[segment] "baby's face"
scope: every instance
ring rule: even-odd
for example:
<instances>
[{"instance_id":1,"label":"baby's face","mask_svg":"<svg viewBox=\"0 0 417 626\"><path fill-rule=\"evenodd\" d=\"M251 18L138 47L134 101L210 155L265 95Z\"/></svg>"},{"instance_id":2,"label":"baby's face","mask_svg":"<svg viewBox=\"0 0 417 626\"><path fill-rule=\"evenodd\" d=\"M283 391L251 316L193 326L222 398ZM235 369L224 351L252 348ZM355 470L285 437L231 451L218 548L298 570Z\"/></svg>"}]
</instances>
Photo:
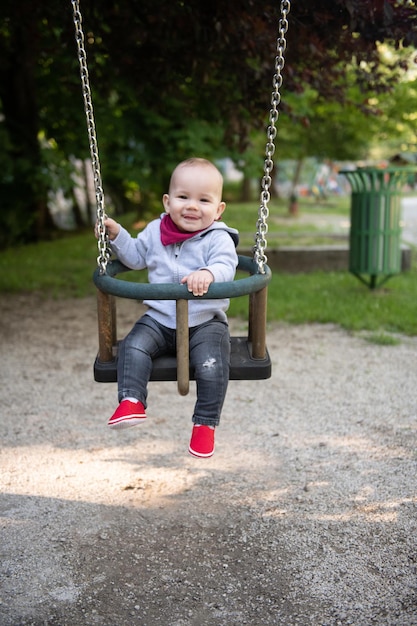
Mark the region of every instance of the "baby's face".
<instances>
[{"instance_id":1,"label":"baby's face","mask_svg":"<svg viewBox=\"0 0 417 626\"><path fill-rule=\"evenodd\" d=\"M220 173L213 167L194 165L180 167L175 170L170 185L169 194L164 194L163 201L165 210L179 229L185 232L195 232L207 228L220 217L224 210L226 204L221 201L222 187L222 179Z\"/></svg>"}]
</instances>

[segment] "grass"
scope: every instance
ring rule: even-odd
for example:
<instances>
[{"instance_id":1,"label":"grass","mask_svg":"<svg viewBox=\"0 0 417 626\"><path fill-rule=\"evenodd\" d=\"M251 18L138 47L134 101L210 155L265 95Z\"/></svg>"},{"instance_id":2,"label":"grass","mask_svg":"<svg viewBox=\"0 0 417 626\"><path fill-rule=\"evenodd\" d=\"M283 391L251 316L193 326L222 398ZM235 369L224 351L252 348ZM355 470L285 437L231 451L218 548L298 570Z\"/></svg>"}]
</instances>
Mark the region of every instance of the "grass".
<instances>
[{"instance_id":1,"label":"grass","mask_svg":"<svg viewBox=\"0 0 417 626\"><path fill-rule=\"evenodd\" d=\"M398 345L402 342L396 337L391 335L384 332L378 332L365 335L365 340L372 344L386 346Z\"/></svg>"},{"instance_id":2,"label":"grass","mask_svg":"<svg viewBox=\"0 0 417 626\"><path fill-rule=\"evenodd\" d=\"M412 336L417 335L417 317L416 313L417 295L417 265L414 257L412 270L391 278L380 288L371 291L348 272L316 272L305 274L287 274L275 272L269 287L268 308L268 321L281 321L293 324L310 323L335 323L351 331L369 331L368 341L391 346L396 343L392 338L392 334L401 333ZM0 293L38 292L55 298L82 297L95 294L95 288L91 280L97 254L96 241L90 228L88 232L62 236L53 241L13 248L0 252ZM307 226L286 218L286 205L279 204L271 208L271 213L281 218L270 225L272 245L288 241L299 246ZM227 223L238 224L240 232L253 232L257 209L250 205L236 203L228 205ZM247 298L238 298L231 301L230 316L247 318ZM323 241L323 232L309 228L311 242L316 243ZM145 272L133 272L128 274L130 280L146 280ZM346 201L331 210L340 215L346 215ZM322 207L313 210L307 202L300 207L301 212L313 211L322 212ZM132 216L126 215L123 221L128 227L133 221Z\"/></svg>"},{"instance_id":3,"label":"grass","mask_svg":"<svg viewBox=\"0 0 417 626\"><path fill-rule=\"evenodd\" d=\"M311 323L333 323L351 331L371 331L375 337L379 335L401 333L412 336L417 335L417 319L416 312L417 294L416 265L415 260L413 269L409 272L393 277L379 289L370 290L348 272L314 272L306 274L287 274L274 272L268 291L268 320L273 321L278 320L292 324ZM247 304L243 298L232 300L229 315L234 316L246 316Z\"/></svg>"},{"instance_id":4,"label":"grass","mask_svg":"<svg viewBox=\"0 0 417 626\"><path fill-rule=\"evenodd\" d=\"M71 234L51 241L9 249L0 253L0 292L12 293L27 292L40 292L56 298L81 297L95 293L95 289L91 279L96 263L98 253L96 241L92 232L75 235Z\"/></svg>"}]
</instances>

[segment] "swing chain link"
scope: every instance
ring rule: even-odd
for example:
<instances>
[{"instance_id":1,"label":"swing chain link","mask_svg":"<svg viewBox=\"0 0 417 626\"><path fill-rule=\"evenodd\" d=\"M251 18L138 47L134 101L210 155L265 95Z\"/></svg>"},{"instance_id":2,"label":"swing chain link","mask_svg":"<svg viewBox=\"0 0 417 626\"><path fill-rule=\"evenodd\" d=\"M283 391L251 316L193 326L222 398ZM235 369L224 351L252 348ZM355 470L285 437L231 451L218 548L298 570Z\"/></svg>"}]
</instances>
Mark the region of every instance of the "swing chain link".
<instances>
[{"instance_id":1,"label":"swing chain link","mask_svg":"<svg viewBox=\"0 0 417 626\"><path fill-rule=\"evenodd\" d=\"M98 248L99 254L97 258L97 263L100 274L105 274L108 262L110 258L111 254L108 235L104 223L106 218L104 196L101 174L95 125L93 108L87 63L87 59L84 41L84 35L82 27L82 18L78 0L71 0L73 11L73 18L75 30L75 38L78 50L78 56L85 112L86 116L90 151L92 164L97 210L97 224L96 229L98 241Z\"/></svg>"},{"instance_id":2,"label":"swing chain link","mask_svg":"<svg viewBox=\"0 0 417 626\"><path fill-rule=\"evenodd\" d=\"M265 253L267 246L267 237L268 227L267 220L269 216L269 211L268 204L270 200L270 190L272 183L272 178L271 174L274 166L273 159L275 151L275 140L277 132L276 124L279 116L279 112L278 108L281 100L280 90L282 85L282 72L285 64L286 36L288 29L288 22L287 17L290 10L290 0L282 0L281 5L281 16L279 22L278 36L276 45L277 53L275 59L275 72L272 83L273 85L273 90L271 98L271 107L269 117L269 125L267 129L267 141L265 150L264 173L261 183L260 206L258 211L257 230L255 238L254 255L254 259L257 264L259 273L264 274L267 261L267 257Z\"/></svg>"}]
</instances>

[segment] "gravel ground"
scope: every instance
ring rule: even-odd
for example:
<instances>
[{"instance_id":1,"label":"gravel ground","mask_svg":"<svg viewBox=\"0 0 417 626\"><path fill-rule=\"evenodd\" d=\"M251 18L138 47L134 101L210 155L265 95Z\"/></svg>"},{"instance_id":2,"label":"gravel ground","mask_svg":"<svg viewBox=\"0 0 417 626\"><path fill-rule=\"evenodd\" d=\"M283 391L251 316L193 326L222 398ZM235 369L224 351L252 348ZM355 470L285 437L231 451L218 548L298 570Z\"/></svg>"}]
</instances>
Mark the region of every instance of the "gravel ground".
<instances>
[{"instance_id":1,"label":"gravel ground","mask_svg":"<svg viewBox=\"0 0 417 626\"><path fill-rule=\"evenodd\" d=\"M111 432L105 424L116 403L116 386L94 383L91 370L97 347L95 300L51 301L29 296L2 297L0 415L3 445L1 452L1 582L0 625L5 626L119 626L348 625L417 625L417 536L416 491L417 338L401 337L399 346L381 346L370 343L363 334L352 335L332 325L270 326L267 342L273 359L273 378L265 382L231 381L213 458L196 460L187 454L195 389L185 399L177 394L175 383L151 383L147 424L129 431ZM122 334L139 313L136 302L119 302L119 324Z\"/></svg>"}]
</instances>

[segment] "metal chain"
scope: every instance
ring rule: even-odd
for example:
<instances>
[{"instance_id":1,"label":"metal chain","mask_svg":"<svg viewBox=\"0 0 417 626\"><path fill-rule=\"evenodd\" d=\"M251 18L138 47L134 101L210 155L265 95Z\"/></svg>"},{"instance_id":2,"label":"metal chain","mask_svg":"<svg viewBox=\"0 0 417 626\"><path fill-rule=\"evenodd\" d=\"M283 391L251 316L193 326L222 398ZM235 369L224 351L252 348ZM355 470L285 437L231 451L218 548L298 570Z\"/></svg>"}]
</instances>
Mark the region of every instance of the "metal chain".
<instances>
[{"instance_id":1,"label":"metal chain","mask_svg":"<svg viewBox=\"0 0 417 626\"><path fill-rule=\"evenodd\" d=\"M105 210L104 194L103 192L97 141L92 101L84 40L84 36L82 26L82 18L78 0L71 0L73 11L73 18L75 29L75 37L77 45L85 112L86 116L90 150L94 180L97 209L97 224L98 246L99 254L97 258L98 267L101 274L105 273L111 253L109 245L109 240L104 223L106 217Z\"/></svg>"},{"instance_id":2,"label":"metal chain","mask_svg":"<svg viewBox=\"0 0 417 626\"><path fill-rule=\"evenodd\" d=\"M257 264L260 273L265 273L264 265L268 262L266 256L268 224L269 211L270 189L272 183L273 157L275 151L276 125L279 115L278 107L281 100L280 90L282 85L282 73L285 63L284 55L286 48L286 34L288 30L288 22L287 17L290 10L290 0L282 0L277 42L277 54L275 60L275 73L273 79L273 88L267 133L267 142L265 150L264 175L261 182L260 206L258 211L257 230L255 238L254 259ZM111 253L109 246L109 241L104 222L106 216L96 133L87 62L82 25L82 18L78 0L71 0L80 68L80 72L86 117L93 171L97 208L98 248L99 252L97 263L101 274L105 273Z\"/></svg>"},{"instance_id":3,"label":"metal chain","mask_svg":"<svg viewBox=\"0 0 417 626\"><path fill-rule=\"evenodd\" d=\"M265 151L264 174L261 183L260 207L258 211L257 230L255 238L254 255L254 259L258 266L259 272L263 274L265 270L264 266L267 262L267 257L265 253L267 246L267 238L268 226L267 221L269 214L268 203L270 199L270 189L272 182L271 174L274 166L273 161L273 156L275 152L275 140L277 132L276 125L279 115L278 107L281 100L280 90L282 85L282 73L285 62L284 56L286 48L286 34L288 30L288 22L287 17L290 10L290 0L282 0L281 5L281 16L279 22L279 29L277 41L277 54L275 58L275 73L273 79L273 90L271 98L271 107L269 117L269 125L267 129L267 142Z\"/></svg>"}]
</instances>

